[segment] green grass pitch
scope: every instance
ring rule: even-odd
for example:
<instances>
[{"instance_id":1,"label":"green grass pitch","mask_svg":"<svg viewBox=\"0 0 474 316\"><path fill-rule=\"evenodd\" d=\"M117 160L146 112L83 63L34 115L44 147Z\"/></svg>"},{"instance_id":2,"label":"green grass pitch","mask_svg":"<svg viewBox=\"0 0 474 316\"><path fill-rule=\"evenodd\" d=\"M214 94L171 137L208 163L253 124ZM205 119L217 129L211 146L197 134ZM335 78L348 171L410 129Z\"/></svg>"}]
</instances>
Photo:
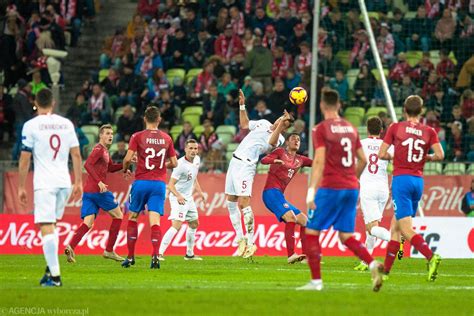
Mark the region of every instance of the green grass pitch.
<instances>
[{"instance_id":1,"label":"green grass pitch","mask_svg":"<svg viewBox=\"0 0 474 316\"><path fill-rule=\"evenodd\" d=\"M77 264L66 264L64 256L60 257L63 283L63 288L41 288L38 283L45 265L42 255L26 255L22 256L2 255L0 259L0 315L21 314L28 312L77 315L82 311L83 315L182 315L186 314L205 315L300 315L305 312L314 315L453 315L474 315L474 260L442 260L438 281L431 283L426 281L426 261L419 259L405 259L396 262L389 279L378 294L371 291L370 273L366 272L356 272L351 270L358 261L354 258L324 257L322 268L325 289L321 292L300 292L293 290L309 281L309 272L306 264L287 265L286 258L268 257L257 257L253 263L240 258L224 257L205 257L203 261L184 261L182 257L167 257L160 270L149 270L149 257L139 257L135 266L129 269L122 268L119 263L103 259L98 256L77 256Z\"/></svg>"}]
</instances>

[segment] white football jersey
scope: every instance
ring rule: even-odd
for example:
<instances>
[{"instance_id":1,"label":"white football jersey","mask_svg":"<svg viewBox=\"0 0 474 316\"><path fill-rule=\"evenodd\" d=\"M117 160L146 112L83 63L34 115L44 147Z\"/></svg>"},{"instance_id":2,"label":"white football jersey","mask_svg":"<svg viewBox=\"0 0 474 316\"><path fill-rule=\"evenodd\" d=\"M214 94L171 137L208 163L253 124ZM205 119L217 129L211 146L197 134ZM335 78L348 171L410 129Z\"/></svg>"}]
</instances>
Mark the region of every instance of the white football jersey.
<instances>
[{"instance_id":1,"label":"white football jersey","mask_svg":"<svg viewBox=\"0 0 474 316\"><path fill-rule=\"evenodd\" d=\"M270 128L273 124L266 120L259 120L257 121L249 121L249 127L250 131L248 135L244 138L235 151L234 155L246 162L254 164L258 162L260 155L267 153L274 148L268 143L272 132ZM281 135L279 135L278 143L277 146L281 146L285 142L285 138Z\"/></svg>"},{"instance_id":2,"label":"white football jersey","mask_svg":"<svg viewBox=\"0 0 474 316\"><path fill-rule=\"evenodd\" d=\"M39 115L24 124L22 134L22 144L26 150L31 150L33 155L34 167L34 189L71 188L71 180L68 165L70 149L75 147L79 147L79 143L75 131L73 123L69 120L56 114L48 114L44 115Z\"/></svg>"},{"instance_id":3,"label":"white football jersey","mask_svg":"<svg viewBox=\"0 0 474 316\"><path fill-rule=\"evenodd\" d=\"M365 139L361 140L362 147L367 159L367 164L360 178L360 189L364 191L389 191L387 168L390 161L379 159L378 155L380 147L383 142L381 138L370 137ZM388 151L393 156L393 146L391 146Z\"/></svg>"},{"instance_id":4,"label":"white football jersey","mask_svg":"<svg viewBox=\"0 0 474 316\"><path fill-rule=\"evenodd\" d=\"M176 168L174 168L171 177L177 180L175 186L178 192L186 198L192 198L194 184L197 178L198 173L200 164L200 157L196 155L192 163L183 156L178 160L178 164ZM171 196L175 197L171 192Z\"/></svg>"}]
</instances>

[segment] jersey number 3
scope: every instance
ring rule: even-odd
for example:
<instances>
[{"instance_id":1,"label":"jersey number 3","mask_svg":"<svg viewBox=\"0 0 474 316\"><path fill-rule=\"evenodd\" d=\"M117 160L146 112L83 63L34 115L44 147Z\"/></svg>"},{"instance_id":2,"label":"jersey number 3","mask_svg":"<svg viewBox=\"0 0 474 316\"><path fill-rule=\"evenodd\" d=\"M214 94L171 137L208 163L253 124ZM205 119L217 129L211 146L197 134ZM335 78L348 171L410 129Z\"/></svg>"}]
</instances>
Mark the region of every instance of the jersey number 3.
<instances>
[{"instance_id":1,"label":"jersey number 3","mask_svg":"<svg viewBox=\"0 0 474 316\"><path fill-rule=\"evenodd\" d=\"M157 154L154 148L148 148L144 151L147 155L145 159L145 166L147 170L153 170L155 169L155 165L150 162L151 159L161 157L161 159L159 169L162 169L164 164L166 148L162 148Z\"/></svg>"},{"instance_id":2,"label":"jersey number 3","mask_svg":"<svg viewBox=\"0 0 474 316\"><path fill-rule=\"evenodd\" d=\"M352 143L350 139L346 137L343 137L340 142L340 143L347 155L346 157L342 157L341 161L343 166L347 168L352 166L353 164L352 145Z\"/></svg>"}]
</instances>

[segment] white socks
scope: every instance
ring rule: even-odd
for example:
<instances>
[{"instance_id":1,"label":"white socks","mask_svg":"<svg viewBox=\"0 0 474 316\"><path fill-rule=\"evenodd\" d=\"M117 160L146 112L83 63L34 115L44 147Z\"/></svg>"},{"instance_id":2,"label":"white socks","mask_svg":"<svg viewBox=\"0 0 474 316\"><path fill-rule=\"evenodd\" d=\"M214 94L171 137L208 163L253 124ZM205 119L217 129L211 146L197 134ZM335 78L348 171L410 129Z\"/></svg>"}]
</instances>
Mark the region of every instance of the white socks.
<instances>
[{"instance_id":1,"label":"white socks","mask_svg":"<svg viewBox=\"0 0 474 316\"><path fill-rule=\"evenodd\" d=\"M390 232L386 229L382 227L378 226L373 226L370 232L370 234L375 237L376 237L385 241L390 241L391 237Z\"/></svg>"},{"instance_id":2,"label":"white socks","mask_svg":"<svg viewBox=\"0 0 474 316\"><path fill-rule=\"evenodd\" d=\"M243 238L243 233L241 215L236 202L227 201L227 207L229 212L229 216L233 227L236 233L237 240L239 240Z\"/></svg>"},{"instance_id":3,"label":"white socks","mask_svg":"<svg viewBox=\"0 0 474 316\"><path fill-rule=\"evenodd\" d=\"M197 229L195 228L191 228L188 226L186 234L186 243L187 247L186 254L189 256L193 256L194 254L195 235Z\"/></svg>"},{"instance_id":4,"label":"white socks","mask_svg":"<svg viewBox=\"0 0 474 316\"><path fill-rule=\"evenodd\" d=\"M371 254L372 256L373 250L375 245L376 237L375 237L371 235L367 234L366 239L366 240L365 244L367 249L370 255Z\"/></svg>"},{"instance_id":5,"label":"white socks","mask_svg":"<svg viewBox=\"0 0 474 316\"><path fill-rule=\"evenodd\" d=\"M162 240L159 250L159 254L162 255L163 255L173 239L178 231L172 225L167 231L163 237Z\"/></svg>"},{"instance_id":6,"label":"white socks","mask_svg":"<svg viewBox=\"0 0 474 316\"><path fill-rule=\"evenodd\" d=\"M58 237L56 233L52 233L54 234L49 234L42 237L43 245L43 251L46 262L51 274L53 277L60 276L60 269L58 257Z\"/></svg>"},{"instance_id":7,"label":"white socks","mask_svg":"<svg viewBox=\"0 0 474 316\"><path fill-rule=\"evenodd\" d=\"M247 244L249 245L253 245L254 243L254 216L252 210L250 206L249 206L242 209L244 216L244 223L246 227L247 231Z\"/></svg>"}]
</instances>

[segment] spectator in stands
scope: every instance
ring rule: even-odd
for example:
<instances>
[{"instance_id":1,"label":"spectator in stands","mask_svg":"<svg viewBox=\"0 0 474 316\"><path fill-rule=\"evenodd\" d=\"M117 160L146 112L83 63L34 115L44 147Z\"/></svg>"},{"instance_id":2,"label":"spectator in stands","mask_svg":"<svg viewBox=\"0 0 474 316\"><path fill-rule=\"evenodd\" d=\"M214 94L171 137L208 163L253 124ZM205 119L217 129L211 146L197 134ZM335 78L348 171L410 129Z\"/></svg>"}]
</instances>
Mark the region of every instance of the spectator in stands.
<instances>
[{"instance_id":1,"label":"spectator in stands","mask_svg":"<svg viewBox=\"0 0 474 316\"><path fill-rule=\"evenodd\" d=\"M118 99L120 91L119 88L119 84L120 80L119 73L115 68L111 67L108 74L106 78L103 79L101 83L100 83L102 87L104 92L106 93L109 98L112 107L115 109L118 107Z\"/></svg>"},{"instance_id":2,"label":"spectator in stands","mask_svg":"<svg viewBox=\"0 0 474 316\"><path fill-rule=\"evenodd\" d=\"M21 32L16 13L8 13L1 25L0 33L1 37L0 62L0 71L3 71L5 76L4 85L7 87L14 85L22 75L23 71L21 68L21 60L16 52L21 51Z\"/></svg>"},{"instance_id":3,"label":"spectator in stands","mask_svg":"<svg viewBox=\"0 0 474 316\"><path fill-rule=\"evenodd\" d=\"M468 151L467 155L467 160L472 163L473 161L474 163L474 119L470 119L468 123L469 127L469 132L467 137Z\"/></svg>"},{"instance_id":4,"label":"spectator in stands","mask_svg":"<svg viewBox=\"0 0 474 316\"><path fill-rule=\"evenodd\" d=\"M87 124L96 125L108 123L111 121L111 106L110 101L107 95L102 91L102 87L97 83L92 86L92 95L89 100L87 112L85 116L85 123Z\"/></svg>"},{"instance_id":5,"label":"spectator in stands","mask_svg":"<svg viewBox=\"0 0 474 316\"><path fill-rule=\"evenodd\" d=\"M203 164L204 168L208 171L215 171L222 168L220 165L223 160L223 153L222 151L223 147L218 138L218 135L214 131L213 127L213 123L209 120L205 120L203 123L204 130L200 137L199 142L202 149L202 156Z\"/></svg>"},{"instance_id":6,"label":"spectator in stands","mask_svg":"<svg viewBox=\"0 0 474 316\"><path fill-rule=\"evenodd\" d=\"M202 72L197 76L195 85L194 90L194 94L192 94L192 97L197 98L201 97L201 95L206 94L210 91L209 90L210 86L214 83L216 79L214 75L214 71L215 63L211 61L207 61Z\"/></svg>"},{"instance_id":7,"label":"spectator in stands","mask_svg":"<svg viewBox=\"0 0 474 316\"><path fill-rule=\"evenodd\" d=\"M80 93L76 93L74 104L69 107L65 116L73 122L75 126L80 127L83 125L83 118L88 108L86 100L84 94Z\"/></svg>"},{"instance_id":8,"label":"spectator in stands","mask_svg":"<svg viewBox=\"0 0 474 316\"><path fill-rule=\"evenodd\" d=\"M287 44L288 46L286 51L288 52L294 57L299 54L300 54L300 44L304 42L310 43L310 38L308 34L307 34L303 24L299 23L294 26L292 36L288 39Z\"/></svg>"},{"instance_id":9,"label":"spectator in stands","mask_svg":"<svg viewBox=\"0 0 474 316\"><path fill-rule=\"evenodd\" d=\"M125 64L123 68L123 74L120 78L119 83L119 96L118 105L123 106L127 104L137 107L139 98L145 88L143 80L141 76L135 74L133 68L132 64Z\"/></svg>"},{"instance_id":10,"label":"spectator in stands","mask_svg":"<svg viewBox=\"0 0 474 316\"><path fill-rule=\"evenodd\" d=\"M244 48L242 43L239 37L235 34L233 34L233 29L231 24L228 24L225 28L224 33L219 36L216 40L214 46L215 55L219 56L224 64L228 64L232 59L235 55L244 52Z\"/></svg>"},{"instance_id":11,"label":"spectator in stands","mask_svg":"<svg viewBox=\"0 0 474 316\"><path fill-rule=\"evenodd\" d=\"M407 23L407 34L410 36L406 38L406 42L407 50L418 50L420 49L424 52L429 52L431 45L431 35L434 29L432 19L427 17L426 9L424 4L420 4L418 8L416 17Z\"/></svg>"},{"instance_id":12,"label":"spectator in stands","mask_svg":"<svg viewBox=\"0 0 474 316\"><path fill-rule=\"evenodd\" d=\"M268 100L268 108L277 116L282 115L285 108L289 112L295 112L295 106L290 106L288 96L288 92L285 87L284 83L282 79L276 79L274 85L273 92L269 95Z\"/></svg>"},{"instance_id":13,"label":"spectator in stands","mask_svg":"<svg viewBox=\"0 0 474 316\"><path fill-rule=\"evenodd\" d=\"M463 117L467 120L473 120L474 118L474 94L471 89L466 89L463 94L461 100L462 113Z\"/></svg>"},{"instance_id":14,"label":"spectator in stands","mask_svg":"<svg viewBox=\"0 0 474 316\"><path fill-rule=\"evenodd\" d=\"M20 152L21 144L22 138L21 140L22 131L24 123L33 117L33 106L31 98L31 85L23 79L20 79L17 84L19 89L13 100L13 110L15 114L15 127L16 141L15 145L13 149L12 158L13 160L17 160L19 156Z\"/></svg>"},{"instance_id":15,"label":"spectator in stands","mask_svg":"<svg viewBox=\"0 0 474 316\"><path fill-rule=\"evenodd\" d=\"M433 128L436 132L437 133L439 133L441 130L441 124L439 120L438 119L438 114L435 110L429 109L428 109L422 119L422 123Z\"/></svg>"},{"instance_id":16,"label":"spectator in stands","mask_svg":"<svg viewBox=\"0 0 474 316\"><path fill-rule=\"evenodd\" d=\"M406 53L402 52L398 54L397 59L398 59L394 66L390 69L389 75L388 77L392 82L401 83L404 77L408 76L411 74L412 70L406 59Z\"/></svg>"},{"instance_id":17,"label":"spectator in stands","mask_svg":"<svg viewBox=\"0 0 474 316\"><path fill-rule=\"evenodd\" d=\"M390 66L392 65L395 55L395 42L391 33L390 32L390 26L386 23L381 23L380 28L380 34L377 40L378 51L381 56L382 61Z\"/></svg>"},{"instance_id":18,"label":"spectator in stands","mask_svg":"<svg viewBox=\"0 0 474 316\"><path fill-rule=\"evenodd\" d=\"M311 65L312 60L312 56L309 44L308 42L302 42L300 45L300 54L297 55L295 59L294 65L295 71L301 75L302 76L304 76L304 70Z\"/></svg>"},{"instance_id":19,"label":"spectator in stands","mask_svg":"<svg viewBox=\"0 0 474 316\"><path fill-rule=\"evenodd\" d=\"M437 74L439 78L444 78L447 76L447 72L452 71L454 70L455 66L454 64L449 57L449 51L446 49L441 49L439 54L440 58L440 62L437 64L436 69Z\"/></svg>"},{"instance_id":20,"label":"spectator in stands","mask_svg":"<svg viewBox=\"0 0 474 316\"><path fill-rule=\"evenodd\" d=\"M12 106L12 100L11 96L5 93L5 88L0 82L0 141L5 141L5 136L4 138L5 133L8 133L8 137L13 140L14 120L15 122Z\"/></svg>"},{"instance_id":21,"label":"spectator in stands","mask_svg":"<svg viewBox=\"0 0 474 316\"><path fill-rule=\"evenodd\" d=\"M137 10L140 15L144 17L145 21L151 21L154 16L156 16L156 15L158 11L158 7L160 3L160 0L139 0L138 3Z\"/></svg>"},{"instance_id":22,"label":"spectator in stands","mask_svg":"<svg viewBox=\"0 0 474 316\"><path fill-rule=\"evenodd\" d=\"M272 88L272 71L273 57L271 51L267 48L262 46L262 41L260 37L256 37L254 41L254 46L252 50L247 54L244 64L245 68L249 70L249 73L253 80L261 82L263 84L264 92L269 93Z\"/></svg>"},{"instance_id":23,"label":"spectator in stands","mask_svg":"<svg viewBox=\"0 0 474 316\"><path fill-rule=\"evenodd\" d=\"M453 107L452 111L448 117L446 117L444 121L445 121L447 128L451 129L452 125L457 123L459 127L460 125L461 132L463 135L469 132L468 130L469 128L467 121L462 115L461 106L457 105Z\"/></svg>"},{"instance_id":24,"label":"spectator in stands","mask_svg":"<svg viewBox=\"0 0 474 316\"><path fill-rule=\"evenodd\" d=\"M114 36L107 37L104 43L103 52L100 57L100 69L108 69L112 65L116 66L120 66L121 60L125 55L129 53L130 49L130 41L126 37L123 29L117 29Z\"/></svg>"},{"instance_id":25,"label":"spectator in stands","mask_svg":"<svg viewBox=\"0 0 474 316\"><path fill-rule=\"evenodd\" d=\"M272 51L273 53L272 76L273 79L277 78L281 78L284 79L287 77L287 73L289 69L293 66L292 62L292 58L291 55L285 53L285 52L282 46L278 46L277 48Z\"/></svg>"},{"instance_id":26,"label":"spectator in stands","mask_svg":"<svg viewBox=\"0 0 474 316\"><path fill-rule=\"evenodd\" d=\"M54 43L55 49L61 50L65 50L66 43L65 38L64 30L61 26L57 24L54 14L51 13L47 11L43 14L40 24L41 31L49 31L52 39Z\"/></svg>"},{"instance_id":27,"label":"spectator in stands","mask_svg":"<svg viewBox=\"0 0 474 316\"><path fill-rule=\"evenodd\" d=\"M123 141L128 142L132 134L139 130L138 121L135 115L133 107L129 105L126 105L123 110L123 114L118 118L117 123L117 139Z\"/></svg>"},{"instance_id":28,"label":"spectator in stands","mask_svg":"<svg viewBox=\"0 0 474 316\"><path fill-rule=\"evenodd\" d=\"M175 102L171 98L171 94L169 90L162 90L160 100L158 104L159 107L161 112L161 117L163 122L167 122L169 126L174 125L174 124L176 120L176 110L175 106L176 106Z\"/></svg>"},{"instance_id":29,"label":"spectator in stands","mask_svg":"<svg viewBox=\"0 0 474 316\"><path fill-rule=\"evenodd\" d=\"M166 27L162 24L158 24L154 18L149 25L149 32L145 36L144 41L152 44L153 51L161 56L165 56L168 55L168 45L170 39L166 31Z\"/></svg>"},{"instance_id":30,"label":"spectator in stands","mask_svg":"<svg viewBox=\"0 0 474 316\"><path fill-rule=\"evenodd\" d=\"M135 38L138 32L141 33L145 34L146 33L147 25L142 15L138 13L135 13L132 19L128 24L126 33L128 38L132 39Z\"/></svg>"},{"instance_id":31,"label":"spectator in stands","mask_svg":"<svg viewBox=\"0 0 474 316\"><path fill-rule=\"evenodd\" d=\"M255 36L251 29L247 28L242 39L242 43L245 49L246 54L247 53L251 51L253 49Z\"/></svg>"},{"instance_id":32,"label":"spectator in stands","mask_svg":"<svg viewBox=\"0 0 474 316\"><path fill-rule=\"evenodd\" d=\"M183 79L176 77L175 79L174 77L171 93L174 103L178 106L183 107L186 105L187 97L187 91L185 86L184 85Z\"/></svg>"},{"instance_id":33,"label":"spectator in stands","mask_svg":"<svg viewBox=\"0 0 474 316\"><path fill-rule=\"evenodd\" d=\"M207 119L213 121L215 127L219 126L224 124L225 113L226 107L226 99L224 95L218 92L218 88L215 84L211 84L209 88L209 94L204 95L203 100L203 107L204 111L201 117L201 124Z\"/></svg>"},{"instance_id":34,"label":"spectator in stands","mask_svg":"<svg viewBox=\"0 0 474 316\"><path fill-rule=\"evenodd\" d=\"M251 23L252 27L254 30L258 28L259 29L263 32L265 30L266 26L272 23L272 19L267 16L265 11L263 7L260 6L256 8L254 17L252 19Z\"/></svg>"},{"instance_id":35,"label":"spectator in stands","mask_svg":"<svg viewBox=\"0 0 474 316\"><path fill-rule=\"evenodd\" d=\"M147 95L146 99L150 102L155 103L153 102L157 102L160 96L160 92L163 90L168 90L170 86L170 85L166 77L164 70L162 68L158 68L156 69L155 69L152 77L148 79L147 85L145 89L146 92L147 90Z\"/></svg>"},{"instance_id":36,"label":"spectator in stands","mask_svg":"<svg viewBox=\"0 0 474 316\"><path fill-rule=\"evenodd\" d=\"M447 155L451 161L463 161L466 153L466 149L468 149L468 145L464 136L463 136L460 124L457 122L452 124L451 129L451 134L448 139L448 151Z\"/></svg>"},{"instance_id":37,"label":"spectator in stands","mask_svg":"<svg viewBox=\"0 0 474 316\"><path fill-rule=\"evenodd\" d=\"M245 76L243 84L241 88L241 89L243 92L246 99L248 99L252 96L253 92L252 83L252 77L250 76Z\"/></svg>"},{"instance_id":38,"label":"spectator in stands","mask_svg":"<svg viewBox=\"0 0 474 316\"><path fill-rule=\"evenodd\" d=\"M288 41L293 35L293 29L294 27L298 22L297 18L291 15L291 11L289 7L286 7L282 8L281 13L279 17L276 22L276 30L279 35L283 37Z\"/></svg>"},{"instance_id":39,"label":"spectator in stands","mask_svg":"<svg viewBox=\"0 0 474 316\"><path fill-rule=\"evenodd\" d=\"M395 42L395 53L397 54L403 51L406 51L405 46L405 38L408 26L406 21L403 18L403 12L398 8L394 8L393 13L393 19L390 24L392 32L393 37Z\"/></svg>"},{"instance_id":40,"label":"spectator in stands","mask_svg":"<svg viewBox=\"0 0 474 316\"><path fill-rule=\"evenodd\" d=\"M193 52L189 56L187 63L187 69L195 68L199 68L203 67L204 61L206 56L210 56L214 54L214 44L215 38L209 34L206 28L201 28L199 31L198 36L191 39L189 44L190 48L190 52Z\"/></svg>"},{"instance_id":41,"label":"spectator in stands","mask_svg":"<svg viewBox=\"0 0 474 316\"><path fill-rule=\"evenodd\" d=\"M346 102L348 101L349 85L347 80L345 77L344 71L340 69L337 69L335 73L335 78L331 78L329 82L329 86L333 89L337 91L338 91L341 101Z\"/></svg>"},{"instance_id":42,"label":"spectator in stands","mask_svg":"<svg viewBox=\"0 0 474 316\"><path fill-rule=\"evenodd\" d=\"M166 65L168 69L173 68L184 68L186 60L188 55L189 43L188 38L182 28L178 28L175 32L175 36L171 38L168 50L170 54L166 59Z\"/></svg>"},{"instance_id":43,"label":"spectator in stands","mask_svg":"<svg viewBox=\"0 0 474 316\"><path fill-rule=\"evenodd\" d=\"M88 152L87 154L84 150L86 145L87 146L89 144L89 140L86 136L85 134L80 127L75 125L75 132L79 142L80 152L81 152L83 156L87 156Z\"/></svg>"},{"instance_id":44,"label":"spectator in stands","mask_svg":"<svg viewBox=\"0 0 474 316\"><path fill-rule=\"evenodd\" d=\"M301 75L296 73L293 68L290 68L288 71L285 81L285 84L288 90L290 90L296 87L300 86L301 80Z\"/></svg>"},{"instance_id":45,"label":"spectator in stands","mask_svg":"<svg viewBox=\"0 0 474 316\"><path fill-rule=\"evenodd\" d=\"M243 13L239 10L238 6L233 6L229 8L230 19L230 23L232 26L234 34L236 34L239 36L243 36L245 31L245 21Z\"/></svg>"},{"instance_id":46,"label":"spectator in stands","mask_svg":"<svg viewBox=\"0 0 474 316\"><path fill-rule=\"evenodd\" d=\"M357 103L357 106L367 106L369 101L373 100L376 83L376 79L372 73L369 69L368 65L363 64L360 69L359 74L355 82L354 89Z\"/></svg>"},{"instance_id":47,"label":"spectator in stands","mask_svg":"<svg viewBox=\"0 0 474 316\"><path fill-rule=\"evenodd\" d=\"M184 156L185 152L184 150L186 141L190 139L194 139L197 140L197 136L193 133L193 128L190 122L187 121L183 123L183 129L179 136L176 139L174 146L176 150L179 157L180 157Z\"/></svg>"},{"instance_id":48,"label":"spectator in stands","mask_svg":"<svg viewBox=\"0 0 474 316\"><path fill-rule=\"evenodd\" d=\"M125 158L127 152L126 148L126 144L125 141L121 140L117 142L117 151L112 154L112 160L116 163L122 163L124 158Z\"/></svg>"},{"instance_id":49,"label":"spectator in stands","mask_svg":"<svg viewBox=\"0 0 474 316\"><path fill-rule=\"evenodd\" d=\"M430 96L434 95L436 91L440 90L440 86L439 82L438 77L435 71L432 71L429 75L428 79L424 84L422 89L421 96L426 100L428 100Z\"/></svg>"},{"instance_id":50,"label":"spectator in stands","mask_svg":"<svg viewBox=\"0 0 474 316\"><path fill-rule=\"evenodd\" d=\"M322 22L322 26L328 31L329 35L332 39L335 44L336 51L340 49L344 49L346 46L345 39L347 35L347 30L343 20L342 19L342 14L338 9L334 9L327 15L323 18Z\"/></svg>"},{"instance_id":51,"label":"spectator in stands","mask_svg":"<svg viewBox=\"0 0 474 316\"><path fill-rule=\"evenodd\" d=\"M263 99L258 101L254 109L250 112L249 117L251 120L259 120L263 119L267 120L271 122L274 122L275 118L275 116L272 112L267 106L266 102Z\"/></svg>"},{"instance_id":52,"label":"spectator in stands","mask_svg":"<svg viewBox=\"0 0 474 316\"><path fill-rule=\"evenodd\" d=\"M462 200L461 206L461 210L465 213L467 217L474 217L474 176L471 181L471 187L470 191L465 194Z\"/></svg>"},{"instance_id":53,"label":"spectator in stands","mask_svg":"<svg viewBox=\"0 0 474 316\"><path fill-rule=\"evenodd\" d=\"M218 93L222 94L223 96L227 98L227 97L231 91L236 90L237 88L236 84L230 79L232 79L230 73L225 72L223 75L217 86Z\"/></svg>"},{"instance_id":54,"label":"spectator in stands","mask_svg":"<svg viewBox=\"0 0 474 316\"><path fill-rule=\"evenodd\" d=\"M437 22L434 35L437 41L438 46L441 48L447 49L449 52L452 48L452 42L454 35L456 24L455 20L452 16L450 8L444 8L442 18Z\"/></svg>"},{"instance_id":55,"label":"spectator in stands","mask_svg":"<svg viewBox=\"0 0 474 316\"><path fill-rule=\"evenodd\" d=\"M440 88L439 89L435 91L434 95L431 95L428 100L426 104L427 108L436 112L437 116L442 116L440 115L444 112L443 109L446 105L445 99L445 95L444 91Z\"/></svg>"},{"instance_id":56,"label":"spectator in stands","mask_svg":"<svg viewBox=\"0 0 474 316\"><path fill-rule=\"evenodd\" d=\"M372 61L372 57L367 31L363 30L359 30L355 36L356 40L352 49L349 59L350 64L354 68L359 67Z\"/></svg>"},{"instance_id":57,"label":"spectator in stands","mask_svg":"<svg viewBox=\"0 0 474 316\"><path fill-rule=\"evenodd\" d=\"M419 90L416 86L412 81L410 76L408 75L403 75L401 85L397 86L398 87L393 87L394 97L394 101L396 106L403 106L404 102L408 96L418 94Z\"/></svg>"},{"instance_id":58,"label":"spectator in stands","mask_svg":"<svg viewBox=\"0 0 474 316\"><path fill-rule=\"evenodd\" d=\"M39 69L37 70L35 70L32 75L32 81L30 82L31 88L31 94L34 96L40 91L45 88L47 88L47 85L42 81L41 76Z\"/></svg>"},{"instance_id":59,"label":"spectator in stands","mask_svg":"<svg viewBox=\"0 0 474 316\"><path fill-rule=\"evenodd\" d=\"M181 27L184 33L188 38L192 38L197 36L198 32L201 28L201 23L200 19L196 16L196 13L194 9L190 7L188 7L185 11L185 18L181 20Z\"/></svg>"},{"instance_id":60,"label":"spectator in stands","mask_svg":"<svg viewBox=\"0 0 474 316\"><path fill-rule=\"evenodd\" d=\"M227 8L225 7L221 7L218 12L218 14L216 18L211 20L209 28L210 29L210 33L216 36L224 32L224 31L226 27L229 23L229 13Z\"/></svg>"},{"instance_id":61,"label":"spectator in stands","mask_svg":"<svg viewBox=\"0 0 474 316\"><path fill-rule=\"evenodd\" d=\"M474 45L474 24L471 17L463 11L457 12L458 20L455 33L454 38L459 38L462 45L453 45L453 51L456 57L457 61L459 65L463 65L472 55L472 48Z\"/></svg>"},{"instance_id":62,"label":"spectator in stands","mask_svg":"<svg viewBox=\"0 0 474 316\"><path fill-rule=\"evenodd\" d=\"M279 37L275 30L275 28L272 24L268 24L265 29L265 33L262 39L262 45L265 47L270 48L268 49L273 50L278 46L280 46L284 44L284 40Z\"/></svg>"},{"instance_id":63,"label":"spectator in stands","mask_svg":"<svg viewBox=\"0 0 474 316\"><path fill-rule=\"evenodd\" d=\"M343 70L344 68L341 62L335 57L333 53L333 49L331 45L326 45L320 53L321 57L319 60L318 73L323 75L325 82L329 82L330 79L335 77L337 70Z\"/></svg>"},{"instance_id":64,"label":"spectator in stands","mask_svg":"<svg viewBox=\"0 0 474 316\"><path fill-rule=\"evenodd\" d=\"M163 68L163 64L160 55L154 53L150 44L146 43L143 48L144 53L139 59L136 65L135 69L135 73L138 75L144 76L145 78L149 78L153 76L153 71L157 68Z\"/></svg>"},{"instance_id":65,"label":"spectator in stands","mask_svg":"<svg viewBox=\"0 0 474 316\"><path fill-rule=\"evenodd\" d=\"M430 73L435 69L434 65L430 60L430 52L423 52L423 54L422 58L418 63L413 71L412 70L411 76L423 85L426 81L428 78Z\"/></svg>"}]
</instances>

